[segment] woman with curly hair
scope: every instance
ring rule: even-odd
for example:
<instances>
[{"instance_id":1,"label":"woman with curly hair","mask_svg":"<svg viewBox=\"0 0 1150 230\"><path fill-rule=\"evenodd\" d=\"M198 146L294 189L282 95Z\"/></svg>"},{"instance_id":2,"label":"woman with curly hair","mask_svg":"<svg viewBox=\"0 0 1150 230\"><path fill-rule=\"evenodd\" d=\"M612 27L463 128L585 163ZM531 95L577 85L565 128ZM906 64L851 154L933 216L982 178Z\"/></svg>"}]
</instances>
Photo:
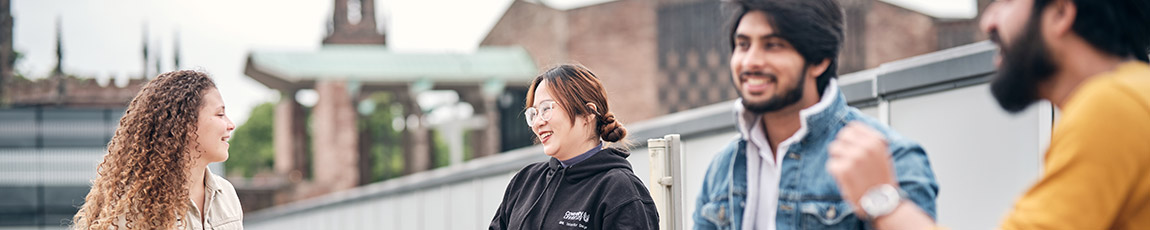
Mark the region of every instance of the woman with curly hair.
<instances>
[{"instance_id":1,"label":"woman with curly hair","mask_svg":"<svg viewBox=\"0 0 1150 230\"><path fill-rule=\"evenodd\" d=\"M242 229L242 212L235 190L229 182L209 171L207 167L209 163L225 161L228 157L228 139L235 126L226 115L222 98L209 76L203 72L185 70L164 73L149 82L133 99L108 145L107 154L98 167L98 175L95 179L82 207L73 219L73 229Z\"/></svg>"}]
</instances>

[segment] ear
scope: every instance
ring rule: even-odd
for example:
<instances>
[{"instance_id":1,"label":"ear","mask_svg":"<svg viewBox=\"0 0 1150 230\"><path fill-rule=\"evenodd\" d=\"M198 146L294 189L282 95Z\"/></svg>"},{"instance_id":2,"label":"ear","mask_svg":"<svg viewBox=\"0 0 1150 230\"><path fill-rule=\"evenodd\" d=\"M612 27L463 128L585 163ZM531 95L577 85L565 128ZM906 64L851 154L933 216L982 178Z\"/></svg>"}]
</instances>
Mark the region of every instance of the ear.
<instances>
[{"instance_id":1,"label":"ear","mask_svg":"<svg viewBox=\"0 0 1150 230\"><path fill-rule=\"evenodd\" d=\"M1072 33L1072 27L1076 18L1077 12L1076 6L1070 0L1056 0L1042 10L1044 10L1042 17L1043 23L1041 24L1045 37L1053 38L1065 36L1069 33Z\"/></svg>"},{"instance_id":2,"label":"ear","mask_svg":"<svg viewBox=\"0 0 1150 230\"><path fill-rule=\"evenodd\" d=\"M821 61L821 62L813 64L808 66L807 74L809 75L805 77L811 78L812 80L823 74L827 69L830 63L830 58L826 58Z\"/></svg>"},{"instance_id":3,"label":"ear","mask_svg":"<svg viewBox=\"0 0 1150 230\"><path fill-rule=\"evenodd\" d=\"M597 106L593 103L589 102L584 105L591 111L591 112L587 114L588 116L588 121L596 121L595 117L597 112Z\"/></svg>"}]
</instances>

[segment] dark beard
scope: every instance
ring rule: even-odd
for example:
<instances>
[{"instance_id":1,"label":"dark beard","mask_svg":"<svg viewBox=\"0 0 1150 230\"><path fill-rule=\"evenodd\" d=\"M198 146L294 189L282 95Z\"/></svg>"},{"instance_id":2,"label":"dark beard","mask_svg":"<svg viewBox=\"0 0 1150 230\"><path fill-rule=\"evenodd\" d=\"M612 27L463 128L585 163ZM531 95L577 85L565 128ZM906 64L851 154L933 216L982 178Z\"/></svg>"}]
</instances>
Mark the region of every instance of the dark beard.
<instances>
[{"instance_id":1,"label":"dark beard","mask_svg":"<svg viewBox=\"0 0 1150 230\"><path fill-rule=\"evenodd\" d=\"M1021 36L1007 44L1002 43L996 32L992 32L990 36L999 44L1002 55L1002 63L997 75L990 84L992 94L1000 106L1005 110L1013 114L1023 111L1035 102L1040 100L1038 89L1040 84L1050 79L1058 68L1051 59L1049 51L1041 37L1040 17L1041 9L1036 9L1031 15Z\"/></svg>"},{"instance_id":2,"label":"dark beard","mask_svg":"<svg viewBox=\"0 0 1150 230\"><path fill-rule=\"evenodd\" d=\"M805 76L807 72L807 68L805 66L799 76L799 80L791 87L782 90L785 90L782 95L777 95L766 101L758 103L754 103L744 98L743 98L742 103L746 110L753 112L751 113L759 114L777 111L781 109L794 104L801 100L804 93ZM743 96L743 92L740 92L740 97ZM767 76L771 78L777 78L774 76Z\"/></svg>"}]
</instances>

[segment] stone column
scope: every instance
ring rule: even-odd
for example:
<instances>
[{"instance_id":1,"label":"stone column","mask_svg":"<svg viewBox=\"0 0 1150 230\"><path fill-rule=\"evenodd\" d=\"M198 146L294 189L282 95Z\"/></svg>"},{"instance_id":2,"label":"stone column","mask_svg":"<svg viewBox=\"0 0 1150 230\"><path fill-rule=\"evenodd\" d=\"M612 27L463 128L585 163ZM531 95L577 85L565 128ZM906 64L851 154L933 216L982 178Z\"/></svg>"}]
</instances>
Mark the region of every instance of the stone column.
<instances>
[{"instance_id":1,"label":"stone column","mask_svg":"<svg viewBox=\"0 0 1150 230\"><path fill-rule=\"evenodd\" d=\"M359 157L357 145L358 137L355 109L351 99L346 81L338 80L319 80L314 87L320 98L312 111L312 138L313 158L315 174L313 181L323 193L327 193L349 189L357 186L359 181L358 162Z\"/></svg>"},{"instance_id":2,"label":"stone column","mask_svg":"<svg viewBox=\"0 0 1150 230\"><path fill-rule=\"evenodd\" d=\"M474 110L474 116L478 116L486 120L486 125L479 129L467 131L470 133L470 141L474 150L475 158L493 155L499 152L500 148L500 125L499 112L496 103L496 97L484 94L480 87L476 86L457 90L461 100L470 104Z\"/></svg>"},{"instance_id":3,"label":"stone column","mask_svg":"<svg viewBox=\"0 0 1150 230\"><path fill-rule=\"evenodd\" d=\"M410 174L428 170L432 168L431 144L430 133L426 124L423 124L422 119L423 113L413 95L406 91L400 91L395 93L396 101L403 105L404 122L405 126L403 130L404 152L404 161L405 163L404 174Z\"/></svg>"},{"instance_id":4,"label":"stone column","mask_svg":"<svg viewBox=\"0 0 1150 230\"><path fill-rule=\"evenodd\" d=\"M311 173L308 164L308 160L306 157L306 130L305 126L306 122L306 116L300 104L296 101L294 96L297 91L293 90L286 92L282 92L280 101L276 104L273 133L275 153L274 168L276 174L286 177L293 182L298 182L307 177Z\"/></svg>"}]
</instances>

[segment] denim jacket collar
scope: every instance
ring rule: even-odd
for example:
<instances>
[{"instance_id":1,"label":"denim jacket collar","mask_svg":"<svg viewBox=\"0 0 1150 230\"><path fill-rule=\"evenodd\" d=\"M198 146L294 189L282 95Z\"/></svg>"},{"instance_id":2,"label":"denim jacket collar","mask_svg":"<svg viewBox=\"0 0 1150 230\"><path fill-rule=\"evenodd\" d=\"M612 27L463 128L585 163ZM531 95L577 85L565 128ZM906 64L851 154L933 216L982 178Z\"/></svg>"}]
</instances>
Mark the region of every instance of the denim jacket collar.
<instances>
[{"instance_id":1,"label":"denim jacket collar","mask_svg":"<svg viewBox=\"0 0 1150 230\"><path fill-rule=\"evenodd\" d=\"M813 130L817 130L821 131L832 127L833 121L841 121L847 115L848 111L844 96L840 93L837 84L836 79L831 79L819 101L814 105L800 110L800 128L794 135L799 140L806 139L805 135ZM734 113L736 116L737 128L743 140L750 140L751 131L761 118L761 114L757 114L746 110L742 103L742 98L735 100Z\"/></svg>"}]
</instances>

